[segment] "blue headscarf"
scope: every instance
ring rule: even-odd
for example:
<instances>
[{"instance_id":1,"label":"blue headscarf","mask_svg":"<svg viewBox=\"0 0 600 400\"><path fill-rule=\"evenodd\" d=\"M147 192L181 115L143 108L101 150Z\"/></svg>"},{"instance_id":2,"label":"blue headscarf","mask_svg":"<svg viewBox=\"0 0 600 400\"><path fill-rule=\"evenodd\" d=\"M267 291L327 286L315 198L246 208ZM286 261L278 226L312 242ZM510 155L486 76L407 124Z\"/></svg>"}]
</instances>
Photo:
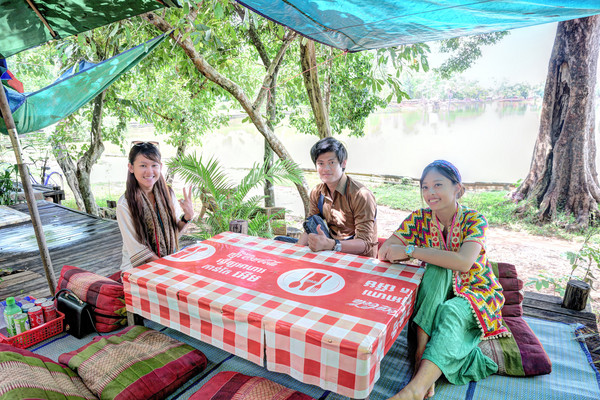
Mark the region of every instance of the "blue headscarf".
<instances>
[{"instance_id":1,"label":"blue headscarf","mask_svg":"<svg viewBox=\"0 0 600 400\"><path fill-rule=\"evenodd\" d=\"M457 182L454 183L461 183L462 181L461 176L457 168L451 163L445 160L435 160L427 166L424 170L424 172L429 170L432 168L439 168L443 169L451 175L455 177L455 179L450 179Z\"/></svg>"}]
</instances>

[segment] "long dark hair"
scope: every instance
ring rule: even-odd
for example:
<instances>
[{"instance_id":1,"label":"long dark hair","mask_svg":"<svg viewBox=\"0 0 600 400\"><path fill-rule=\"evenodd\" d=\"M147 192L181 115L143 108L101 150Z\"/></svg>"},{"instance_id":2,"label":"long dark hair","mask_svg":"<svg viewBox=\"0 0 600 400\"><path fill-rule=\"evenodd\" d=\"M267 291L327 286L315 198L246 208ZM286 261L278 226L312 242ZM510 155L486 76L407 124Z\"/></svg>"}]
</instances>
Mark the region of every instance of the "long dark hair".
<instances>
[{"instance_id":1,"label":"long dark hair","mask_svg":"<svg viewBox=\"0 0 600 400\"><path fill-rule=\"evenodd\" d=\"M128 172L125 195L132 217L135 230L139 240L149 246L151 242L152 238L149 237L148 232L143 223L143 210L142 191L133 172ZM174 192L167 184L161 173L155 185L155 186L169 214L168 222L172 225L174 232L177 232L177 221L171 198ZM130 150L128 159L131 166L139 154L149 159L159 163L161 162L161 155L157 147L148 142L136 143Z\"/></svg>"},{"instance_id":2,"label":"long dark hair","mask_svg":"<svg viewBox=\"0 0 600 400\"><path fill-rule=\"evenodd\" d=\"M445 160L436 160L425 167L421 176L420 181L421 195L422 197L422 188L423 182L426 176L430 171L435 170L448 179L455 185L459 185L461 189L458 195L458 198L462 197L465 192L464 186L462 185L461 176L457 168L451 163Z\"/></svg>"}]
</instances>

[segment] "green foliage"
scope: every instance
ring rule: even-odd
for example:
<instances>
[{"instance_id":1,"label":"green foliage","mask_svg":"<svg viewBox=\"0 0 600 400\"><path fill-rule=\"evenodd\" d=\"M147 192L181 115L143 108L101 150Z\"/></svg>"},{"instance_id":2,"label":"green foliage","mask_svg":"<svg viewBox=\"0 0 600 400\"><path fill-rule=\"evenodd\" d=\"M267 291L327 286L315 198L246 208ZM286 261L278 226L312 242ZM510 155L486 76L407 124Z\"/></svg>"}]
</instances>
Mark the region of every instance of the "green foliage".
<instances>
[{"instance_id":1,"label":"green foliage","mask_svg":"<svg viewBox=\"0 0 600 400\"><path fill-rule=\"evenodd\" d=\"M371 189L376 197L377 204L385 205L393 208L407 211L411 211L417 208L423 203L420 195L420 191L418 185L402 184L386 184Z\"/></svg>"},{"instance_id":2,"label":"green foliage","mask_svg":"<svg viewBox=\"0 0 600 400\"><path fill-rule=\"evenodd\" d=\"M590 239L598 233L598 228L593 228L587 235L582 246L578 252L566 252L564 255L568 260L571 266L571 273L570 278L576 278L589 284L594 290L594 285L600 272L600 245L591 243Z\"/></svg>"},{"instance_id":3,"label":"green foliage","mask_svg":"<svg viewBox=\"0 0 600 400\"><path fill-rule=\"evenodd\" d=\"M47 168L52 154L52 150L49 141L50 140L49 135L42 131L38 131L30 133L22 139L22 154L28 165L30 174L41 184L44 182L47 174Z\"/></svg>"},{"instance_id":4,"label":"green foliage","mask_svg":"<svg viewBox=\"0 0 600 400\"><path fill-rule=\"evenodd\" d=\"M400 78L402 70L428 71L427 54L430 48L425 44L409 45L377 50L376 52L361 52L346 54L315 43L321 90L325 97L330 89L330 99L329 120L332 133L339 134L346 129L350 135L359 137L364 135L364 128L367 117L378 109L385 108L395 96L397 102L409 97ZM306 111L310 109L305 89L302 83L302 77L298 76L283 88L286 104L291 111L290 124L301 133L318 135L313 114Z\"/></svg>"},{"instance_id":5,"label":"green foliage","mask_svg":"<svg viewBox=\"0 0 600 400\"><path fill-rule=\"evenodd\" d=\"M507 197L508 191L481 191L479 192L467 191L461 200L461 203L470 208L477 210L485 216L489 224L496 225L504 225L514 219L514 212L517 208L516 204Z\"/></svg>"},{"instance_id":6,"label":"green foliage","mask_svg":"<svg viewBox=\"0 0 600 400\"><path fill-rule=\"evenodd\" d=\"M247 175L236 185L232 184L224 169L214 157L205 162L194 154L174 159L169 163L169 167L177 174L181 176L187 185L192 185L195 197L200 198L207 207L207 215L206 222L209 229L199 235L203 238L207 238L228 230L230 221L240 219L249 221L249 234L257 236L272 237L270 222L275 215L267 216L260 210L260 203L264 199L264 195L250 195L250 191L257 188L265 182L280 183L284 181L301 182L302 172L295 164L281 160L275 161L270 169L265 165L255 164Z\"/></svg>"},{"instance_id":7,"label":"green foliage","mask_svg":"<svg viewBox=\"0 0 600 400\"><path fill-rule=\"evenodd\" d=\"M565 292L567 281L567 277L556 277L545 272L540 274L536 277L531 278L525 285L528 286L535 286L536 291L540 291L544 288L548 288L552 287L553 291L559 296L563 297Z\"/></svg>"},{"instance_id":8,"label":"green foliage","mask_svg":"<svg viewBox=\"0 0 600 400\"><path fill-rule=\"evenodd\" d=\"M510 32L494 32L475 36L460 37L444 40L440 42L440 52L450 54L450 58L443 63L436 71L442 78L446 79L450 78L453 74L463 72L469 68L477 59L481 57L481 46L494 44L498 42Z\"/></svg>"},{"instance_id":9,"label":"green foliage","mask_svg":"<svg viewBox=\"0 0 600 400\"><path fill-rule=\"evenodd\" d=\"M16 203L16 190L14 182L18 179L18 171L17 164L11 164L2 162L0 165L0 205L10 205Z\"/></svg>"}]
</instances>

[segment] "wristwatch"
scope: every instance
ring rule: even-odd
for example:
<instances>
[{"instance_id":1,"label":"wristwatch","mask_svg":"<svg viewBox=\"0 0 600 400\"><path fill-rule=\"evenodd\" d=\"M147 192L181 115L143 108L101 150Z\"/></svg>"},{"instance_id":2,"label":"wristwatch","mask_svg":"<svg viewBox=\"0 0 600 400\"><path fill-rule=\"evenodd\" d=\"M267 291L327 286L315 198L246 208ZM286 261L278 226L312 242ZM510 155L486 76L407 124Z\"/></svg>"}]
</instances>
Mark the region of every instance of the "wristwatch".
<instances>
[{"instance_id":1,"label":"wristwatch","mask_svg":"<svg viewBox=\"0 0 600 400\"><path fill-rule=\"evenodd\" d=\"M335 243L333 248L333 252L334 251L338 252L342 250L341 242L339 240L335 239Z\"/></svg>"},{"instance_id":2,"label":"wristwatch","mask_svg":"<svg viewBox=\"0 0 600 400\"><path fill-rule=\"evenodd\" d=\"M412 257L412 255L415 249L415 246L413 245L407 245L405 248L405 253L408 257Z\"/></svg>"},{"instance_id":3,"label":"wristwatch","mask_svg":"<svg viewBox=\"0 0 600 400\"><path fill-rule=\"evenodd\" d=\"M180 219L182 219L180 220L186 224L190 222L190 220L188 220L185 218L185 214L183 214Z\"/></svg>"}]
</instances>

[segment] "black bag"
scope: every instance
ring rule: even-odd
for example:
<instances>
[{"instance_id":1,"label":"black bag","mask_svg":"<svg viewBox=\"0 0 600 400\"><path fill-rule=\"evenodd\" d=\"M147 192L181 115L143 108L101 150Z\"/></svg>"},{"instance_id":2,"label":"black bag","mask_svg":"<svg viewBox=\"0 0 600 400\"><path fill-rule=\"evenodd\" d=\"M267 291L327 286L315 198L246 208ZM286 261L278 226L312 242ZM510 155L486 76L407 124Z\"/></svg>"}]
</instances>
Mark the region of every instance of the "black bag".
<instances>
[{"instance_id":1,"label":"black bag","mask_svg":"<svg viewBox=\"0 0 600 400\"><path fill-rule=\"evenodd\" d=\"M60 289L55 296L57 310L65 314L65 320L66 330L73 336L79 339L91 332L95 331L97 333L91 313L91 306L87 303L81 300L69 289Z\"/></svg>"},{"instance_id":2,"label":"black bag","mask_svg":"<svg viewBox=\"0 0 600 400\"><path fill-rule=\"evenodd\" d=\"M303 223L303 227L306 233L309 234L313 233L316 234L318 233L317 226L321 226L321 229L325 236L332 239L327 225L323 218L318 215L312 215L306 219Z\"/></svg>"}]
</instances>

